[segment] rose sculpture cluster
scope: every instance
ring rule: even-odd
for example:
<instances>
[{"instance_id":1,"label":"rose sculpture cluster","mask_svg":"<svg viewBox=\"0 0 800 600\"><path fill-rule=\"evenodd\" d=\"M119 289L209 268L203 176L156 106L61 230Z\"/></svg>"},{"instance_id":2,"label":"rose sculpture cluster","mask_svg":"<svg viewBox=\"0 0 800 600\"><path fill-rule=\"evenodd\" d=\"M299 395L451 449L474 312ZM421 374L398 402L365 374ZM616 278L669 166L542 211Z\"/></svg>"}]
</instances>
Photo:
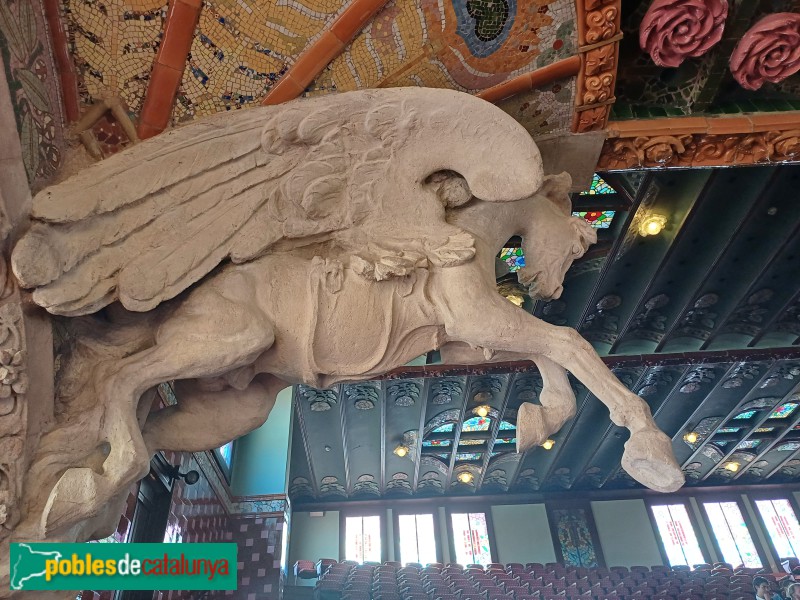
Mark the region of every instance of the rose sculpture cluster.
<instances>
[{"instance_id":1,"label":"rose sculpture cluster","mask_svg":"<svg viewBox=\"0 0 800 600\"><path fill-rule=\"evenodd\" d=\"M655 0L647 12L640 26L640 46L648 52L655 63L663 67L677 67L687 58L701 56L721 40L728 12L728 0Z\"/></svg>"},{"instance_id":2,"label":"rose sculpture cluster","mask_svg":"<svg viewBox=\"0 0 800 600\"><path fill-rule=\"evenodd\" d=\"M678 67L688 58L700 57L721 40L728 14L728 0L654 0L643 19L640 28L640 44L656 64L663 67ZM749 90L759 90L766 82L777 83L800 71L800 14L787 12L769 15L761 19L747 31L737 45L730 59L730 68L734 77L741 86Z\"/></svg>"},{"instance_id":3,"label":"rose sculpture cluster","mask_svg":"<svg viewBox=\"0 0 800 600\"><path fill-rule=\"evenodd\" d=\"M735 49L730 60L730 67L734 77L743 88L750 90L759 90L766 82L777 83L800 71L800 14L787 12L768 15L756 23L743 37Z\"/></svg>"}]
</instances>

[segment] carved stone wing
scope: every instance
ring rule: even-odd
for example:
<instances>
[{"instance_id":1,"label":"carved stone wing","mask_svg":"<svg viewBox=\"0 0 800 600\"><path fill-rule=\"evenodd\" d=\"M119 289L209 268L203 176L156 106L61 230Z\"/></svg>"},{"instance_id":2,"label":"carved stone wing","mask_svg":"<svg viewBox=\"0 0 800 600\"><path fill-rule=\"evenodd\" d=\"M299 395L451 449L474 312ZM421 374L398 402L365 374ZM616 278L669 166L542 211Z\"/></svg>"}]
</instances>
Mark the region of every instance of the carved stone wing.
<instances>
[{"instance_id":1,"label":"carved stone wing","mask_svg":"<svg viewBox=\"0 0 800 600\"><path fill-rule=\"evenodd\" d=\"M542 184L541 158L529 135L512 118L483 100L448 90L412 88L353 92L222 114L162 134L92 166L73 177L38 194L33 200L33 226L17 245L12 256L13 268L22 286L34 289L33 300L54 314L87 315L118 299L128 310L147 311L189 287L226 259L241 263L262 255L279 240L345 231L359 225L382 221L402 231L403 221L443 220L442 199L423 184L432 173L445 170L461 173L473 194L488 201L510 201L531 194Z\"/></svg>"}]
</instances>

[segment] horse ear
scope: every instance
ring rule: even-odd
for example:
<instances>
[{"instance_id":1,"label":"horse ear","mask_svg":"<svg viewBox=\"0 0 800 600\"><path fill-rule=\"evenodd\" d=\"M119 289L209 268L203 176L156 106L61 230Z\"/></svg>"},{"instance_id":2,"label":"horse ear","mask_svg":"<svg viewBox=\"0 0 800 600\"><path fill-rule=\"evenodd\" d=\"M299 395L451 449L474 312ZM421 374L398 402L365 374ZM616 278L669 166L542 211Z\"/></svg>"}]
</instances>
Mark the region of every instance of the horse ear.
<instances>
[{"instance_id":1,"label":"horse ear","mask_svg":"<svg viewBox=\"0 0 800 600\"><path fill-rule=\"evenodd\" d=\"M572 205L569 193L572 183L571 176L565 171L560 174L546 176L543 184L537 193L545 197L549 200L566 215L571 215L572 211Z\"/></svg>"},{"instance_id":2,"label":"horse ear","mask_svg":"<svg viewBox=\"0 0 800 600\"><path fill-rule=\"evenodd\" d=\"M583 218L575 218L573 221L573 225L579 238L580 243L583 251L582 254L586 252L591 245L597 242L597 230L588 223Z\"/></svg>"}]
</instances>

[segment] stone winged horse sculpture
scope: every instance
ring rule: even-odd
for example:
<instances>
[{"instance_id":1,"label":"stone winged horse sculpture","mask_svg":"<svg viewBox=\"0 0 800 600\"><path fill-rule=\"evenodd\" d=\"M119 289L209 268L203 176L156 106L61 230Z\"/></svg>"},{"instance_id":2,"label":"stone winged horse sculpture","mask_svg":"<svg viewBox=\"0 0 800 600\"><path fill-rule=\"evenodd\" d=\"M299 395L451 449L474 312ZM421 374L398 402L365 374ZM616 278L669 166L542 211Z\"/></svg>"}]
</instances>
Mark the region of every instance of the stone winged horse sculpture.
<instances>
[{"instance_id":1,"label":"stone winged horse sculpture","mask_svg":"<svg viewBox=\"0 0 800 600\"><path fill-rule=\"evenodd\" d=\"M57 431L44 439L35 473L49 469L55 484L41 507L41 531L55 536L83 520L104 516L116 523L111 501L147 472L149 459L155 450L198 451L215 447L262 424L279 390L295 382L323 388L338 382L372 378L436 347L452 363L531 359L540 369L544 384L539 405L523 404L518 417L519 451L542 442L576 412L566 368L609 407L612 421L631 430L622 461L625 470L646 486L666 492L680 488L684 478L673 457L670 439L657 429L647 405L614 377L590 346L575 331L542 322L501 297L495 287L494 258L509 237L522 236L528 264L518 276L540 298L558 298L565 271L596 239L593 229L571 215L568 175L544 178L538 150L525 130L495 106L461 93L429 89L396 89L356 92L219 115L146 141L36 195L33 207L34 224L13 251L13 268L22 285L33 290L33 300L53 314L83 317L69 320L86 350L66 361L60 401L99 416L73 415L82 430L99 433L73 462L52 458L58 453ZM153 386L175 379L178 405L150 411ZM101 535L108 523L83 533Z\"/></svg>"}]
</instances>

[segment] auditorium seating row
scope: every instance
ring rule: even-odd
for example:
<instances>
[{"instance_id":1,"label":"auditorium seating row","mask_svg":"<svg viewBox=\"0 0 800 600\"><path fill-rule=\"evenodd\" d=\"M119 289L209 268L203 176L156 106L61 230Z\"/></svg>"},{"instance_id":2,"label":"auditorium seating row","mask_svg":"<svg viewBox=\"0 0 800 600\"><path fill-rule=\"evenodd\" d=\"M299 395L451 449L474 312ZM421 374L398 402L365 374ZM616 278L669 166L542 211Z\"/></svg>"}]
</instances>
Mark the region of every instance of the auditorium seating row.
<instances>
[{"instance_id":1,"label":"auditorium seating row","mask_svg":"<svg viewBox=\"0 0 800 600\"><path fill-rule=\"evenodd\" d=\"M775 577L767 570L741 568L735 569L725 563L695 565L692 569L684 567L647 566L599 568L566 567L557 563L521 563L477 565L408 564L404 566L396 562L358 564L352 561L337 562L330 559L322 559L318 562L300 561L295 565L295 577L318 578L314 592L315 600L666 600L749 600L753 598L752 578L758 573L775 582Z\"/></svg>"}]
</instances>

